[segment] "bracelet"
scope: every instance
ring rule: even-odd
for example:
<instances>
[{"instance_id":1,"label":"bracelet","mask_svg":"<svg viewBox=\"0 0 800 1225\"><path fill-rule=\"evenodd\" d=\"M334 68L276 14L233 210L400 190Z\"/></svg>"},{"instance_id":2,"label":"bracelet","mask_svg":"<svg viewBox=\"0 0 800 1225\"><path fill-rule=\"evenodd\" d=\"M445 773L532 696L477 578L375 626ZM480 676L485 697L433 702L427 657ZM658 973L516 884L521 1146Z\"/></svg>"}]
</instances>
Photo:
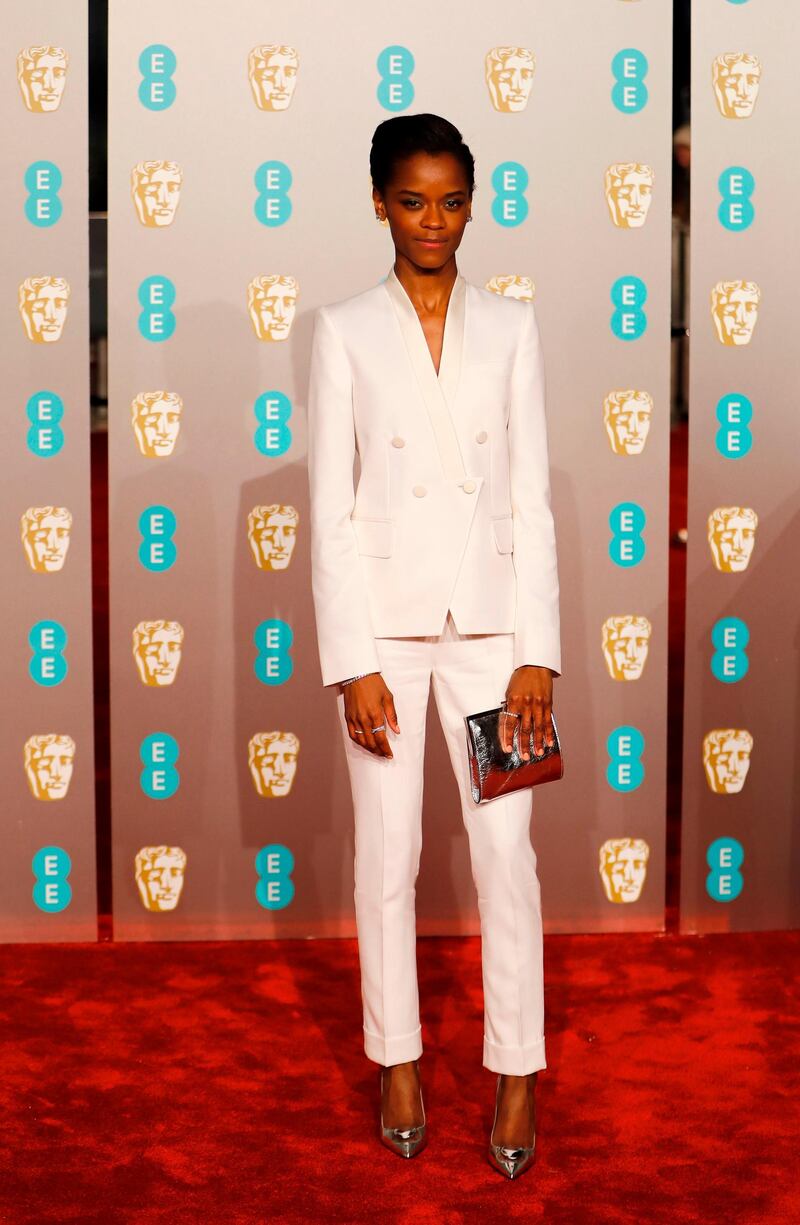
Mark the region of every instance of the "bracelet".
<instances>
[{"instance_id":1,"label":"bracelet","mask_svg":"<svg viewBox=\"0 0 800 1225\"><path fill-rule=\"evenodd\" d=\"M374 673L365 673L350 678L339 683L343 686L349 685L355 681L369 675L376 674Z\"/></svg>"}]
</instances>

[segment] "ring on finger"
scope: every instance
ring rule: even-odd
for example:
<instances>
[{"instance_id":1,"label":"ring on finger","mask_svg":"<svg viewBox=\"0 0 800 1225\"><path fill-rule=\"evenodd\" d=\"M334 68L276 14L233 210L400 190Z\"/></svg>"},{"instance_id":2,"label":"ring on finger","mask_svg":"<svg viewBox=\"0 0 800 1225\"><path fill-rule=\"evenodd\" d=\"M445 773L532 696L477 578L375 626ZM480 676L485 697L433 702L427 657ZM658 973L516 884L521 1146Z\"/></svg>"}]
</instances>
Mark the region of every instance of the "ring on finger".
<instances>
[{"instance_id":1,"label":"ring on finger","mask_svg":"<svg viewBox=\"0 0 800 1225\"><path fill-rule=\"evenodd\" d=\"M373 733L378 731L385 730L385 723L383 724L376 726L378 727L373 727L371 730Z\"/></svg>"}]
</instances>

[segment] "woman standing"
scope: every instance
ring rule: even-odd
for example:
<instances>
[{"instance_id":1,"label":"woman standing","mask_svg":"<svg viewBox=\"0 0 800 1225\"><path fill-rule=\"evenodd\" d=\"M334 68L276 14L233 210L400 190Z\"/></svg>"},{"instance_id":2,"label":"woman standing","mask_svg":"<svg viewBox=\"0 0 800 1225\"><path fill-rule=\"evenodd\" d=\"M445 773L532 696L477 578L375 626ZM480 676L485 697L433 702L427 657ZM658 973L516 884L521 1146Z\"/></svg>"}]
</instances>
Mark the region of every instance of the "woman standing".
<instances>
[{"instance_id":1,"label":"woman standing","mask_svg":"<svg viewBox=\"0 0 800 1225\"><path fill-rule=\"evenodd\" d=\"M418 1065L422 1047L416 967L415 889L420 857L425 716L431 684L460 793L481 920L484 1005L483 1065L498 1074L489 1159L506 1177L515 1178L532 1163L535 1137L534 1091L538 1069L545 1068L541 894L530 836L531 791L525 788L478 807L470 796L464 716L501 704L520 719L520 744L533 732L535 754L552 742L552 681L561 668L556 547L550 497L542 356L534 306L466 283L454 258L471 215L475 162L456 127L437 115L423 114L387 119L374 132L370 161L376 219L388 221L395 248L394 266L379 285L316 311L308 396L312 579L323 685L335 685L353 800L355 824L355 893L366 1055L381 1066L381 1140L403 1157L416 1155L428 1139ZM352 466L358 453L361 473L354 491Z\"/></svg>"}]
</instances>

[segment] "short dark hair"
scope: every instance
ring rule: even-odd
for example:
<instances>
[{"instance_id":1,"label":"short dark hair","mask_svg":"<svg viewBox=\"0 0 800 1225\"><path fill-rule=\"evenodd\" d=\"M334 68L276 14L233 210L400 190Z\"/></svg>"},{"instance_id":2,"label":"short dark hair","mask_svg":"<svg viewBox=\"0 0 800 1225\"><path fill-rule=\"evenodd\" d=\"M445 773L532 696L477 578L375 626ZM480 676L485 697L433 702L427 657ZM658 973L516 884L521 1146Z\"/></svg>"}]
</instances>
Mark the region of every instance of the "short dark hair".
<instances>
[{"instance_id":1,"label":"short dark hair","mask_svg":"<svg viewBox=\"0 0 800 1225\"><path fill-rule=\"evenodd\" d=\"M430 113L394 116L380 123L373 134L370 156L370 170L373 186L383 195L392 178L397 163L419 152L435 155L445 153L451 154L461 163L467 179L469 194L473 193L475 185L473 155L455 126L443 117Z\"/></svg>"}]
</instances>

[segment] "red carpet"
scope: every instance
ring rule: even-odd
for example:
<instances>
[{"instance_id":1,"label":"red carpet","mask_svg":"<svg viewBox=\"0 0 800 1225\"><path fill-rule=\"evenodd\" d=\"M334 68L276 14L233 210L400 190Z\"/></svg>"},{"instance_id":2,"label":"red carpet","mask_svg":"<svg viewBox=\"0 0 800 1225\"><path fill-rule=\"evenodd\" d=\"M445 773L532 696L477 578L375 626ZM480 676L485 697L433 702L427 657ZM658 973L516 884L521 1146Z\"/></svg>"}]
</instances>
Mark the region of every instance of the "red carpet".
<instances>
[{"instance_id":1,"label":"red carpet","mask_svg":"<svg viewBox=\"0 0 800 1225\"><path fill-rule=\"evenodd\" d=\"M431 1139L421 1156L405 1163L377 1142L377 1074L360 1049L360 1006L354 941L0 947L0 976L4 986L1 1219L4 1225L157 1225L263 1225L268 1222L434 1225L520 1221L560 1225L684 1225L795 1225L800 1219L797 1142L800 1125L797 968L800 933L707 936L552 936L545 940L548 1069L540 1074L537 1164L516 1183L507 1183L484 1162L495 1080L482 1066L479 946L476 939L423 939L418 943L425 1052L421 1061Z\"/></svg>"}]
</instances>

